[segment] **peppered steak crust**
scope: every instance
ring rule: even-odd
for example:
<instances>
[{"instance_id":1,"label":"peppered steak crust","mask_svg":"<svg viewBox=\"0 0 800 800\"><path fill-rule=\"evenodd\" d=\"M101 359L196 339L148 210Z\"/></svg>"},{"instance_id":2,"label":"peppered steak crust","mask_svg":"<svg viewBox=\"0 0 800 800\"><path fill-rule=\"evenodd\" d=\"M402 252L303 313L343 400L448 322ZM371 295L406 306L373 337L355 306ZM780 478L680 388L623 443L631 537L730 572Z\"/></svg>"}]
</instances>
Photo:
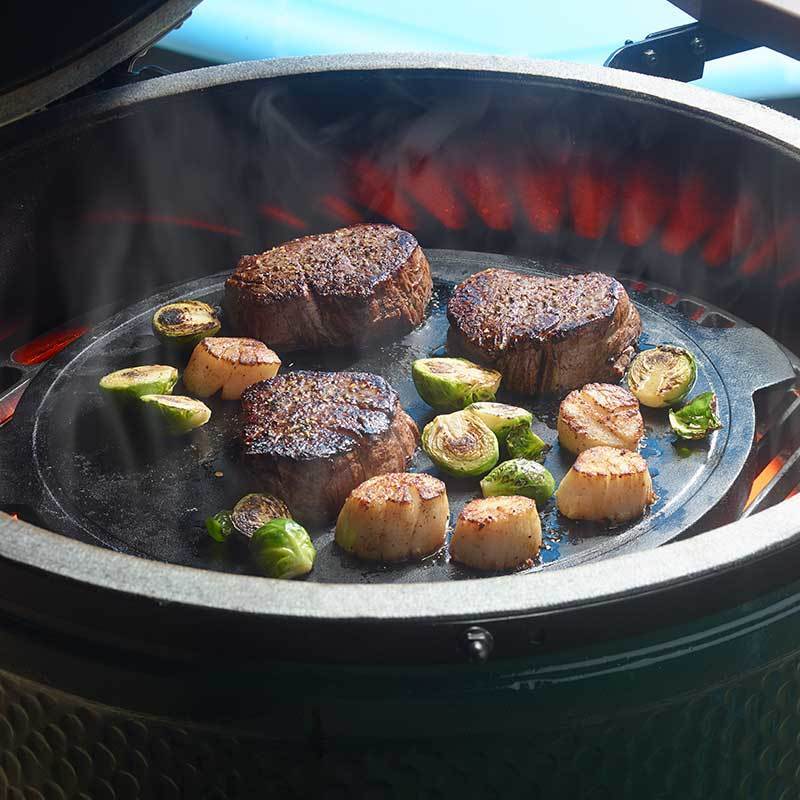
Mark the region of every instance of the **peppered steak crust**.
<instances>
[{"instance_id":1,"label":"peppered steak crust","mask_svg":"<svg viewBox=\"0 0 800 800\"><path fill-rule=\"evenodd\" d=\"M641 322L638 312L620 283L609 276L599 273L560 277L532 276L501 269L490 269L475 274L457 286L448 305L449 345L475 359L493 365L502 372L504 388L531 394L567 391L590 382L612 381L620 378L634 353L634 345L641 332Z\"/></svg>"},{"instance_id":2,"label":"peppered steak crust","mask_svg":"<svg viewBox=\"0 0 800 800\"><path fill-rule=\"evenodd\" d=\"M332 457L351 450L367 436L384 434L390 426L398 405L398 395L383 378L369 373L355 372L334 373L310 371L294 371L248 387L242 395L243 433L246 454L303 460Z\"/></svg>"},{"instance_id":3,"label":"peppered steak crust","mask_svg":"<svg viewBox=\"0 0 800 800\"><path fill-rule=\"evenodd\" d=\"M242 439L245 457L266 490L283 499L298 519L315 523L328 522L335 517L352 489L370 477L387 472L404 471L417 446L418 431L412 419L400 408L396 392L381 377L367 373L296 371L250 386L242 395Z\"/></svg>"},{"instance_id":4,"label":"peppered steak crust","mask_svg":"<svg viewBox=\"0 0 800 800\"><path fill-rule=\"evenodd\" d=\"M404 332L421 322L432 291L432 281L428 261L413 235L392 225L363 224L293 240L261 254L242 256L233 275L226 282L224 303L227 317L239 334L260 339L278 351L358 344L366 339Z\"/></svg>"}]
</instances>

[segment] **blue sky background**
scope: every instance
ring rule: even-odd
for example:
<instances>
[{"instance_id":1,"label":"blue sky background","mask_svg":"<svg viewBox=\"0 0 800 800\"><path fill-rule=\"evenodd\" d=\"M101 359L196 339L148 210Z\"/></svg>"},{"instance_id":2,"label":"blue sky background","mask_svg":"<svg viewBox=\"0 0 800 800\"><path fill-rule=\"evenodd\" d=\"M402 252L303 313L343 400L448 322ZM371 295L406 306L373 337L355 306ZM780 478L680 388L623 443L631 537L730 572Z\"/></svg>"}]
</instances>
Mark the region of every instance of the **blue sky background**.
<instances>
[{"instance_id":1,"label":"blue sky background","mask_svg":"<svg viewBox=\"0 0 800 800\"><path fill-rule=\"evenodd\" d=\"M203 0L182 28L168 35L162 44L178 52L222 62L304 55L386 51L426 51L484 53L548 58L600 65L626 38L639 39L651 32L691 22L691 18L665 0L497 0L491 3L474 0L242 0ZM710 63L699 85L748 98L763 99L800 94L800 62L763 48Z\"/></svg>"}]
</instances>

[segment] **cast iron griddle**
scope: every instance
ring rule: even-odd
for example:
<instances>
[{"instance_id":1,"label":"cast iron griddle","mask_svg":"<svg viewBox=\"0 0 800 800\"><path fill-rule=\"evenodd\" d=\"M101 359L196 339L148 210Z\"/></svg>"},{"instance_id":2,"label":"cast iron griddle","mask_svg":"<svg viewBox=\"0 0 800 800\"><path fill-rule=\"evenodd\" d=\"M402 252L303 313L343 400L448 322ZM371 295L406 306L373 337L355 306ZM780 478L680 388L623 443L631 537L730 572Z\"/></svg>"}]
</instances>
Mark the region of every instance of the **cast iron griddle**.
<instances>
[{"instance_id":1,"label":"cast iron griddle","mask_svg":"<svg viewBox=\"0 0 800 800\"><path fill-rule=\"evenodd\" d=\"M226 275L220 274L177 287L125 311L95 329L47 364L30 385L11 424L0 430L0 452L5 453L3 473L15 486L16 502L27 501L51 530L145 557L195 567L233 572L254 572L243 537L234 537L222 546L205 535L204 517L232 506L241 495L259 488L240 464L236 425L239 403L211 399L212 420L187 437L167 437L149 423L119 410L102 397L96 385L103 374L131 365L167 362L183 370L189 353L168 350L151 334L150 321L156 307L178 298L196 298L218 303ZM674 310L632 292L644 324L642 348L667 341L690 348L698 358L699 376L692 394L712 388L717 393L723 429L702 442L687 445L673 439L666 412L643 409L647 434L643 447L659 499L642 520L612 529L560 518L552 500L541 510L545 545L536 567L565 566L632 548L654 547L673 539L713 511L734 517L740 510L741 499L731 500L732 490L746 466L755 433L754 391L793 379L790 363L772 339L753 327L707 328L691 322ZM443 354L447 331L446 302L455 283L480 270L495 265L540 275L567 271L562 267L484 254L432 250L428 253L435 281L434 298L424 324L401 339L360 351L328 351L285 357L282 369L362 370L382 374L399 393L401 403L422 428L435 414L418 396L411 381L410 365L415 358ZM339 551L329 529L310 531L319 553L311 580L334 582L425 581L476 576L441 553L418 564L386 566L361 562ZM528 407L537 416L536 432L553 446L544 463L559 482L574 459L558 447L555 426L557 403L501 393L497 399ZM457 480L441 475L447 484L453 522L465 503L480 495L478 480ZM411 468L440 474L420 449Z\"/></svg>"}]
</instances>

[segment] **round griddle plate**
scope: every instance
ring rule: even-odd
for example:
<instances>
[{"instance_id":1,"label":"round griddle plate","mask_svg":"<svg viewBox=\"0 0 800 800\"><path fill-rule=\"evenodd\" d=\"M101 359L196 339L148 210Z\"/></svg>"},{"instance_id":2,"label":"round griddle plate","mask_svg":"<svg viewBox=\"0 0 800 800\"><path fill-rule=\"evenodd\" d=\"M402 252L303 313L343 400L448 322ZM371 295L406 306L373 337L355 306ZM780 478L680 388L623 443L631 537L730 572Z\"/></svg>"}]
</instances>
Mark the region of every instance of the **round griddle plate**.
<instances>
[{"instance_id":1,"label":"round griddle plate","mask_svg":"<svg viewBox=\"0 0 800 800\"><path fill-rule=\"evenodd\" d=\"M254 572L243 537L233 537L224 546L211 541L204 530L204 519L258 488L240 462L237 429L238 403L211 399L212 420L187 437L168 437L143 418L107 403L96 386L102 374L134 364L169 363L183 370L189 353L169 351L151 334L150 319L159 304L186 297L218 303L226 275L216 275L174 288L125 311L95 329L45 366L26 392L12 423L0 431L0 448L17 457L2 469L50 529L136 555L188 566L239 573ZM678 537L713 511L715 524L740 512L742 495L732 491L747 464L755 433L754 391L792 379L790 364L773 340L757 329L745 326L725 328L702 327L667 306L632 292L644 324L641 347L668 341L691 349L698 358L699 374L693 393L714 389L724 427L705 441L689 444L675 442L665 412L643 409L647 434L642 451L648 462L659 500L640 521L612 529L569 521L557 514L552 500L541 510L545 545L535 569L566 566L632 549L657 546ZM435 280L435 296L424 324L401 339L358 352L334 351L285 356L283 369L363 370L383 375L399 393L401 403L421 428L435 415L415 392L409 369L414 359L443 353L447 330L446 304L453 285L482 268L501 266L535 274L564 273L563 267L493 255L431 250L428 254ZM443 552L420 563L390 566L362 563L340 551L333 541L333 529L311 531L319 555L310 580L329 582L411 582L473 577L477 574L452 563ZM558 447L555 426L557 404L501 393L498 399L529 407L537 417L536 432L553 446L544 463L559 482L574 459ZM431 472L446 480L453 521L465 503L481 494L477 480L456 480L440 474L420 449L411 468Z\"/></svg>"}]
</instances>

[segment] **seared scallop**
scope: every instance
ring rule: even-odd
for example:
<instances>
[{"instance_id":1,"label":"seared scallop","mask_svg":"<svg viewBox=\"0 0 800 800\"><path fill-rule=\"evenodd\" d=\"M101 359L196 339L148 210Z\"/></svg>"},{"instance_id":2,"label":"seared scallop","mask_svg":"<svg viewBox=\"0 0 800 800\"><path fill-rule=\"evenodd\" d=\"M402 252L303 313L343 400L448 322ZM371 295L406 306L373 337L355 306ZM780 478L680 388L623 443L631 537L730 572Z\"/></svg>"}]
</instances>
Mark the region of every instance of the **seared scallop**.
<instances>
[{"instance_id":1,"label":"seared scallop","mask_svg":"<svg viewBox=\"0 0 800 800\"><path fill-rule=\"evenodd\" d=\"M558 509L564 516L576 520L608 521L616 523L632 520L642 515L646 507L655 501L652 482L645 459L639 454L626 449L601 446L586 450L579 455L571 469L562 480L555 494Z\"/></svg>"},{"instance_id":2,"label":"seared scallop","mask_svg":"<svg viewBox=\"0 0 800 800\"><path fill-rule=\"evenodd\" d=\"M498 496L474 500L465 506L458 518L450 545L450 553L452 558L471 567L483 570L503 570L529 565L540 550L542 541L541 525L535 501L521 496Z\"/></svg>"},{"instance_id":3,"label":"seared scallop","mask_svg":"<svg viewBox=\"0 0 800 800\"><path fill-rule=\"evenodd\" d=\"M592 383L569 393L560 405L557 427L560 445L577 454L594 447L607 446L635 450L644 433L644 426L638 401L630 391L619 385Z\"/></svg>"},{"instance_id":4,"label":"seared scallop","mask_svg":"<svg viewBox=\"0 0 800 800\"><path fill-rule=\"evenodd\" d=\"M445 484L433 476L422 473L388 473L368 479L353 490L348 497L338 516L335 535L337 544L349 552L363 559L392 562L410 559L420 559L437 551L444 545L449 519L449 507Z\"/></svg>"},{"instance_id":5,"label":"seared scallop","mask_svg":"<svg viewBox=\"0 0 800 800\"><path fill-rule=\"evenodd\" d=\"M246 388L255 383L275 377L281 365L280 358L262 342L254 339L231 337L209 337L201 340L195 347L183 376L183 382L190 394L203 398L212 396L221 389L223 399L238 399Z\"/></svg>"}]
</instances>

